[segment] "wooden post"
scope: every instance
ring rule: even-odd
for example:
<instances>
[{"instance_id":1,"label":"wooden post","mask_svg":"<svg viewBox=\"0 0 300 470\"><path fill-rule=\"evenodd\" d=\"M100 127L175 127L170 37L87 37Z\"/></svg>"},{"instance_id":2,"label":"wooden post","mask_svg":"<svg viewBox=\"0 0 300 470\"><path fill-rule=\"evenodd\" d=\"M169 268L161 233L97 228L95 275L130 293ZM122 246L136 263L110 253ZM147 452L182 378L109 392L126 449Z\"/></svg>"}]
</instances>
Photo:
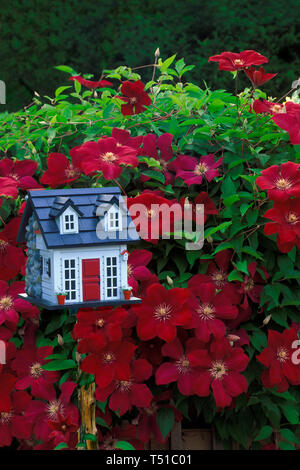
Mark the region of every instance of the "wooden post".
<instances>
[{"instance_id":1,"label":"wooden post","mask_svg":"<svg viewBox=\"0 0 300 470\"><path fill-rule=\"evenodd\" d=\"M79 407L81 415L81 426L78 432L78 436L79 442L84 442L84 434L90 434L95 436L95 440L86 440L87 450L98 450L98 440L96 424L96 401L94 396L95 390L95 383L93 382L86 388L83 386L80 388L78 396Z\"/></svg>"}]
</instances>

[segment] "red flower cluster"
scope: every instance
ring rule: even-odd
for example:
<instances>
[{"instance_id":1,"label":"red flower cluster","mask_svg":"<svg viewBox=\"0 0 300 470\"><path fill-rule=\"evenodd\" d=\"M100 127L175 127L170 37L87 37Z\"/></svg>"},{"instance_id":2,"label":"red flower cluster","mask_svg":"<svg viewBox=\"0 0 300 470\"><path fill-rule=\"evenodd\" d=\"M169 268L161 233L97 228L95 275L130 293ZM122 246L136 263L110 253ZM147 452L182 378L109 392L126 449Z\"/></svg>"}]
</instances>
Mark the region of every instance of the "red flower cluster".
<instances>
[{"instance_id":1,"label":"red flower cluster","mask_svg":"<svg viewBox=\"0 0 300 470\"><path fill-rule=\"evenodd\" d=\"M275 165L265 170L263 170L261 176L257 178L257 185L262 189L267 190L268 197L274 201L274 206L264 214L265 217L273 221L266 224L264 230L265 235L278 234L277 243L279 250L285 253L289 252L295 244L300 249L300 164L296 164L292 162L286 162L279 166Z\"/></svg>"}]
</instances>

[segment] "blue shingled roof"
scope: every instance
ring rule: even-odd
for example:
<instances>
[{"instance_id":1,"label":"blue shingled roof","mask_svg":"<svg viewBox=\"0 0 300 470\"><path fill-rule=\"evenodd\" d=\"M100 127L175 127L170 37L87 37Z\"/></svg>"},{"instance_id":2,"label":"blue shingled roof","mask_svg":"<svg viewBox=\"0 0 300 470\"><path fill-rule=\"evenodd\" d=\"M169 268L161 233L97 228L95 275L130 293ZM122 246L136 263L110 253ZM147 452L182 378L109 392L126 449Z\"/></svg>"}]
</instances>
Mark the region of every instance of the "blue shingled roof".
<instances>
[{"instance_id":1,"label":"blue shingled roof","mask_svg":"<svg viewBox=\"0 0 300 470\"><path fill-rule=\"evenodd\" d=\"M29 191L28 198L17 238L19 242L25 241L26 226L29 218L34 212L38 222L47 248L51 248L68 247L122 243L126 243L140 240L128 211L126 212L127 224L130 230L117 231L116 236L113 240L108 237L100 240L97 236L96 231L96 227L101 217L95 215L95 209L103 202L105 208L110 201L114 205L119 199L119 205L123 206L124 201L120 193L120 189L116 187L108 188L84 188L53 190L35 190ZM70 204L78 211L79 234L60 234L58 226L55 220L56 216L61 214Z\"/></svg>"}]
</instances>

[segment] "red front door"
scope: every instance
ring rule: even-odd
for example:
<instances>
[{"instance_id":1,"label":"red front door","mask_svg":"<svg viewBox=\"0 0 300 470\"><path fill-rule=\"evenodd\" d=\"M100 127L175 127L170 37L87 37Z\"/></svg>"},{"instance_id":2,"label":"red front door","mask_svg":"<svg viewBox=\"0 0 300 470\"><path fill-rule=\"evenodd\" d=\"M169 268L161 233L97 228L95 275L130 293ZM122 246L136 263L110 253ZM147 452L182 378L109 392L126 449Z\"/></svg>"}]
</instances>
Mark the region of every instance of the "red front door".
<instances>
[{"instance_id":1,"label":"red front door","mask_svg":"<svg viewBox=\"0 0 300 470\"><path fill-rule=\"evenodd\" d=\"M82 262L82 281L83 301L89 301L100 300L100 259L83 259Z\"/></svg>"}]
</instances>

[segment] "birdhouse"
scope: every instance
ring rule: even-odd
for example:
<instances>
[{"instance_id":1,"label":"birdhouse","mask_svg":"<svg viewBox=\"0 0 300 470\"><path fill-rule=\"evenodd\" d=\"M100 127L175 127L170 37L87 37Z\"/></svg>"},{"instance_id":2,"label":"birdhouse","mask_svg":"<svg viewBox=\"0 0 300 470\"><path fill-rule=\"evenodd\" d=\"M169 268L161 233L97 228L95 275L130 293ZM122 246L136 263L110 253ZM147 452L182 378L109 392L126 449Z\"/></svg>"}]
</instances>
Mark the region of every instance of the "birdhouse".
<instances>
[{"instance_id":1,"label":"birdhouse","mask_svg":"<svg viewBox=\"0 0 300 470\"><path fill-rule=\"evenodd\" d=\"M53 190L35 190L29 191L17 238L18 242L27 242L27 261L25 283L25 292L19 296L32 303L48 309L59 309L63 303L69 308L90 307L138 303L140 299L132 296L127 281L127 263L128 257L127 244L139 242L139 236L118 187L108 188L84 188Z\"/></svg>"}]
</instances>

